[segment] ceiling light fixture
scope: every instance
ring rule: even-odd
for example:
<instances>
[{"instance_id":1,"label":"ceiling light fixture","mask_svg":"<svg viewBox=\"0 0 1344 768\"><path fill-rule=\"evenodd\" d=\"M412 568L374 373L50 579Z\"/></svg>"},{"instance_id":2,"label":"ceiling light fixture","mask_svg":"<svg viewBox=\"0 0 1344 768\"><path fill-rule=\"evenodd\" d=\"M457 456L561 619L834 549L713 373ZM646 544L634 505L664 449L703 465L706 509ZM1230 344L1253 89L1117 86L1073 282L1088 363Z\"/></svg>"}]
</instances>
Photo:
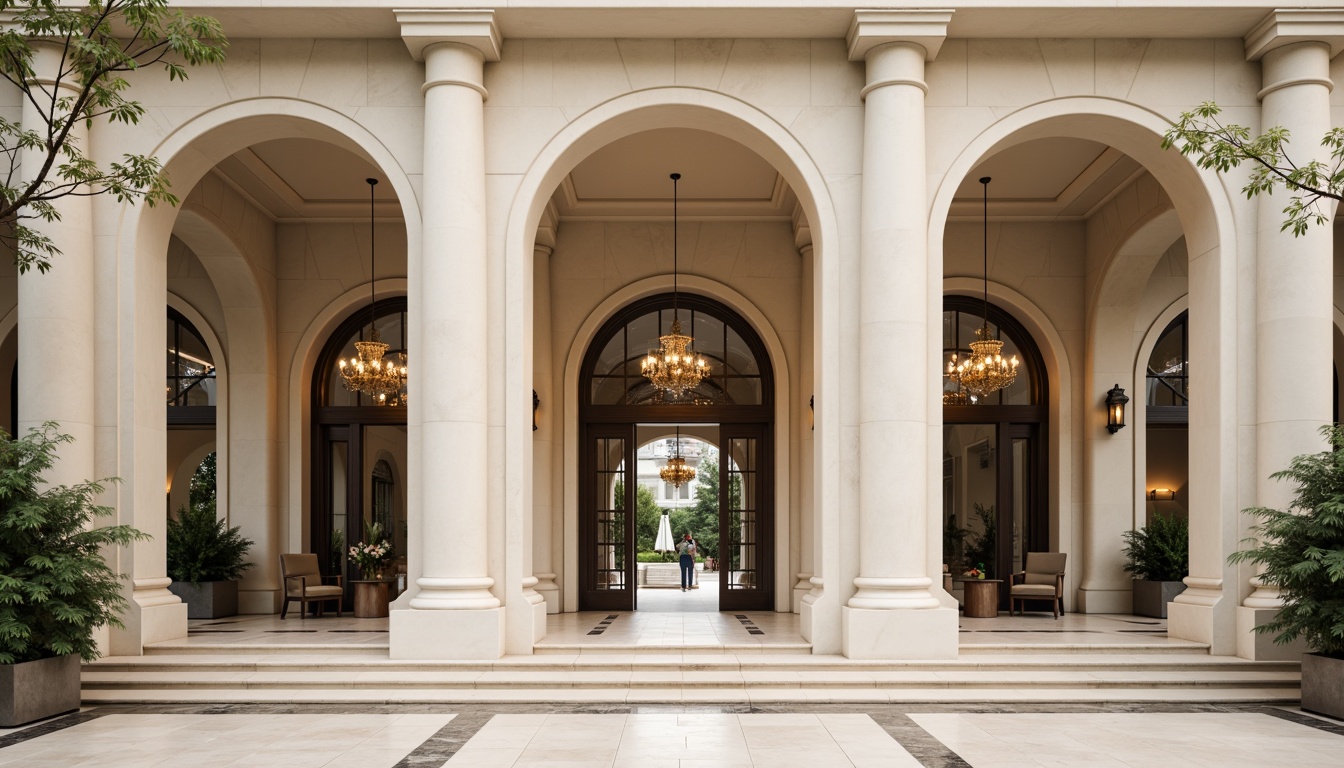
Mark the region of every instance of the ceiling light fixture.
<instances>
[{"instance_id":1,"label":"ceiling light fixture","mask_svg":"<svg viewBox=\"0 0 1344 768\"><path fill-rule=\"evenodd\" d=\"M963 393L971 402L980 401L986 396L1009 386L1016 378L1019 361L1015 355L1008 359L1002 358L1003 341L993 338L988 322L988 187L991 177L984 177L979 180L983 187L984 291L984 315L981 328L976 331L977 340L970 342L971 354L963 360L958 360L958 353L954 351L947 365L947 377L958 385L958 393L944 394L944 403L949 404L959 404L958 395ZM952 403L947 395L952 394Z\"/></svg>"},{"instance_id":2,"label":"ceiling light fixture","mask_svg":"<svg viewBox=\"0 0 1344 768\"><path fill-rule=\"evenodd\" d=\"M696 470L686 464L685 459L681 456L680 447L680 433L678 425L675 442L674 455L659 471L661 479L677 488L693 480L696 476Z\"/></svg>"},{"instance_id":3,"label":"ceiling light fixture","mask_svg":"<svg viewBox=\"0 0 1344 768\"><path fill-rule=\"evenodd\" d=\"M651 351L641 362L641 372L656 387L662 390L675 399L696 388L709 373L709 364L707 360L690 349L693 338L682 333L678 310L677 229L678 216L677 207L677 183L682 175L674 172L670 176L674 186L674 261L673 320L670 333L659 337L661 348L657 351Z\"/></svg>"},{"instance_id":4,"label":"ceiling light fixture","mask_svg":"<svg viewBox=\"0 0 1344 768\"><path fill-rule=\"evenodd\" d=\"M407 366L405 353L399 353L399 361L384 360L390 346L382 341L376 323L376 304L374 288L376 277L376 266L374 224L374 189L378 180L370 177L367 181L370 189L370 226L371 274L370 332L367 340L354 342L358 355L348 360L342 359L339 363L340 375L347 390L366 395L379 405L406 405Z\"/></svg>"}]
</instances>

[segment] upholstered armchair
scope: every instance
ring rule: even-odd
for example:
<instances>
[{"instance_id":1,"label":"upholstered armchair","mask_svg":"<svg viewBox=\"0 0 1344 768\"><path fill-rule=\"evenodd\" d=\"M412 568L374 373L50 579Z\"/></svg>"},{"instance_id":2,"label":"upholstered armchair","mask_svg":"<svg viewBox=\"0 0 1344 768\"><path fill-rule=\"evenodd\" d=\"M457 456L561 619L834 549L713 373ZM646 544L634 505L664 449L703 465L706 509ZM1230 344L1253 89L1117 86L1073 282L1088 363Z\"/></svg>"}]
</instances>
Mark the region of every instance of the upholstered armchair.
<instances>
[{"instance_id":1,"label":"upholstered armchair","mask_svg":"<svg viewBox=\"0 0 1344 768\"><path fill-rule=\"evenodd\" d=\"M1036 553L1028 552L1023 572L1012 574L1010 592L1010 616L1016 606L1027 601L1050 601L1056 620L1064 611L1062 601L1066 557L1066 553Z\"/></svg>"},{"instance_id":2,"label":"upholstered armchair","mask_svg":"<svg viewBox=\"0 0 1344 768\"><path fill-rule=\"evenodd\" d=\"M280 554L280 567L285 596L280 618L285 619L289 603L293 601L299 601L301 605L301 618L306 616L308 602L316 602L318 607L318 617L322 615L324 601L336 600L337 614L341 617L344 592L341 576L322 577L320 573L317 554ZM335 579L335 584L325 584L324 579Z\"/></svg>"}]
</instances>

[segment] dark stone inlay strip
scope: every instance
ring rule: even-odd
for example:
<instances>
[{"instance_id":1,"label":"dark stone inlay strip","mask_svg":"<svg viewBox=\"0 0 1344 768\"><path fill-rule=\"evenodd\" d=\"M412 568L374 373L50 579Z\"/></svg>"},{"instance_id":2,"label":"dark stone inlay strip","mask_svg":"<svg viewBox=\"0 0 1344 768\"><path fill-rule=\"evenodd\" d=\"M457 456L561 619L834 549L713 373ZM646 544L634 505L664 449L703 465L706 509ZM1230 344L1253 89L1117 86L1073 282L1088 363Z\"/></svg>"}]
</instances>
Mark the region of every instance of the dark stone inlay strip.
<instances>
[{"instance_id":1,"label":"dark stone inlay strip","mask_svg":"<svg viewBox=\"0 0 1344 768\"><path fill-rule=\"evenodd\" d=\"M459 713L446 725L397 763L393 768L412 768L428 766L441 766L452 757L494 716L494 712L481 712Z\"/></svg>"},{"instance_id":2,"label":"dark stone inlay strip","mask_svg":"<svg viewBox=\"0 0 1344 768\"><path fill-rule=\"evenodd\" d=\"M1344 737L1344 721L1324 720L1319 718L1328 716L1314 716L1273 707L1266 707L1260 710L1262 713L1298 724L1310 727Z\"/></svg>"},{"instance_id":3,"label":"dark stone inlay strip","mask_svg":"<svg viewBox=\"0 0 1344 768\"><path fill-rule=\"evenodd\" d=\"M319 630L266 630L263 632L270 633L315 633Z\"/></svg>"},{"instance_id":4,"label":"dark stone inlay strip","mask_svg":"<svg viewBox=\"0 0 1344 768\"><path fill-rule=\"evenodd\" d=\"M233 633L241 633L245 630L189 630L188 635L212 634Z\"/></svg>"},{"instance_id":5,"label":"dark stone inlay strip","mask_svg":"<svg viewBox=\"0 0 1344 768\"><path fill-rule=\"evenodd\" d=\"M881 712L876 714L868 713L870 717L882 727L892 738L921 763L926 768L971 768L970 764L927 731L906 714L894 712Z\"/></svg>"}]
</instances>

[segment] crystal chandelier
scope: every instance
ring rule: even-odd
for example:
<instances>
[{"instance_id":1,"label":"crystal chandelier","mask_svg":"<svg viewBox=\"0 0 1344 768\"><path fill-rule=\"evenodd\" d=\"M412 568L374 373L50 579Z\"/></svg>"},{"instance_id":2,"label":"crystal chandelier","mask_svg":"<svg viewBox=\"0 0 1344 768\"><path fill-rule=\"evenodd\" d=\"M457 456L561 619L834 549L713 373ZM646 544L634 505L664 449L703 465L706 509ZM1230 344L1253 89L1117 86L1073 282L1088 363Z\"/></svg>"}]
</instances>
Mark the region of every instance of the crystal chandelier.
<instances>
[{"instance_id":1,"label":"crystal chandelier","mask_svg":"<svg viewBox=\"0 0 1344 768\"><path fill-rule=\"evenodd\" d=\"M1003 342L992 337L988 322L987 259L988 247L987 210L987 192L991 177L984 177L980 179L984 189L984 316L982 327L976 331L977 340L970 343L971 353L966 359L960 359L954 351L947 365L947 377L958 386L958 391L944 394L944 404L961 404L968 400L973 402L1012 384L1016 377L1019 363L1016 355L1006 360L1002 355Z\"/></svg>"},{"instance_id":2,"label":"crystal chandelier","mask_svg":"<svg viewBox=\"0 0 1344 768\"><path fill-rule=\"evenodd\" d=\"M677 488L693 480L696 476L696 470L686 464L685 460L680 454L680 434L678 426L675 447L675 455L658 471L661 479Z\"/></svg>"},{"instance_id":3,"label":"crystal chandelier","mask_svg":"<svg viewBox=\"0 0 1344 768\"><path fill-rule=\"evenodd\" d=\"M406 384L407 372L404 353L399 354L399 361L384 360L390 346L382 341L376 323L374 287L375 265L373 229L374 225L374 187L378 183L375 178L365 179L370 186L371 278L370 284L371 300L370 310L371 316L369 339L353 343L358 354L349 360L342 359L339 363L340 376L347 390L369 396L376 404L406 405L406 393L402 391Z\"/></svg>"},{"instance_id":4,"label":"crystal chandelier","mask_svg":"<svg viewBox=\"0 0 1344 768\"><path fill-rule=\"evenodd\" d=\"M670 333L659 337L661 348L657 351L651 351L641 362L641 372L655 387L677 398L694 389L709 374L709 364L707 360L690 349L693 338L682 333L677 306L677 183L681 176L678 172L670 175L674 185L674 277L673 306L674 316Z\"/></svg>"}]
</instances>

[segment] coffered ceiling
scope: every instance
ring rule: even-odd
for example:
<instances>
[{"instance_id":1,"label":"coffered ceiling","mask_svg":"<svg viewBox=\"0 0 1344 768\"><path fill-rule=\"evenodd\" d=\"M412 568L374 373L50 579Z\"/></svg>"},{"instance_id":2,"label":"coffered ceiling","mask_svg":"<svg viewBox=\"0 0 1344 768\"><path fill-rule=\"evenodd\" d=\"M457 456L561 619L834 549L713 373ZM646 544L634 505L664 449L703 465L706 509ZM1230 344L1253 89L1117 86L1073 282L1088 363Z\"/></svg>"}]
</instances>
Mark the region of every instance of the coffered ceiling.
<instances>
[{"instance_id":1,"label":"coffered ceiling","mask_svg":"<svg viewBox=\"0 0 1344 768\"><path fill-rule=\"evenodd\" d=\"M765 160L741 144L713 133L688 129L658 129L635 134L606 145L579 163L557 188L552 198L552 211L559 221L630 220L670 220L672 189L669 173L679 172L679 215L686 220L791 221L798 201L778 172ZM979 219L982 210L980 176L990 176L990 217L997 219L1083 220L1143 172L1133 159L1098 142L1055 137L1022 143L983 160L959 185L950 214L952 220ZM333 145L309 139L263 141L222 161L214 171L278 221L364 218L369 215L367 177L383 178L381 172L363 158ZM399 219L401 211L391 186L383 182L375 188L375 216Z\"/></svg>"}]
</instances>

